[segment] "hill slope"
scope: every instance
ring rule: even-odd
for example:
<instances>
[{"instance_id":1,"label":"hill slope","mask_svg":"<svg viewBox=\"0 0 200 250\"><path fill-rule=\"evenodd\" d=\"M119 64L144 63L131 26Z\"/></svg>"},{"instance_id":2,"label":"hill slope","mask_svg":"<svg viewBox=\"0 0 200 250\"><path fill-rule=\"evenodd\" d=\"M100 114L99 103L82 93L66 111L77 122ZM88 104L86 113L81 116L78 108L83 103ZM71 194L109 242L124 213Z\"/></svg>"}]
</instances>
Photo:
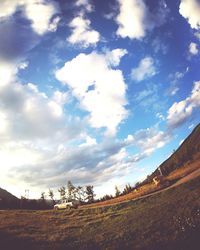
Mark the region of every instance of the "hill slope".
<instances>
[{"instance_id":1,"label":"hill slope","mask_svg":"<svg viewBox=\"0 0 200 250\"><path fill-rule=\"evenodd\" d=\"M162 163L159 167L164 175L168 175L173 171L181 167L187 163L191 161L193 161L200 160L200 124L198 124L194 129L191 134L187 137L181 145L167 160ZM156 171L151 175L152 179L154 176L159 174L159 170L157 168Z\"/></svg>"},{"instance_id":2,"label":"hill slope","mask_svg":"<svg viewBox=\"0 0 200 250\"><path fill-rule=\"evenodd\" d=\"M15 201L19 199L7 191L1 188L0 189L0 199L2 200L11 201Z\"/></svg>"}]
</instances>

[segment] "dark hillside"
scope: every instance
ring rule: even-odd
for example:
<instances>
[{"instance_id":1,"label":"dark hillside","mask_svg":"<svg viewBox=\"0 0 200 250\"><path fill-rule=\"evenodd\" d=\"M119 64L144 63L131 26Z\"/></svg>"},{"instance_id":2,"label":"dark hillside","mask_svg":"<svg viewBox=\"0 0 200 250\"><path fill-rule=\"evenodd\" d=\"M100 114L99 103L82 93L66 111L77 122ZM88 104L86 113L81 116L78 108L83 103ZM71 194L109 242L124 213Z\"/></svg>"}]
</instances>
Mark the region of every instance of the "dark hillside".
<instances>
[{"instance_id":1,"label":"dark hillside","mask_svg":"<svg viewBox=\"0 0 200 250\"><path fill-rule=\"evenodd\" d=\"M200 160L200 124L195 127L195 128L192 132L184 141L178 149L165 161L159 166L163 174L163 175L167 176L168 175L173 171L177 169L190 162ZM150 179L159 174L159 172L157 168L156 170L150 177Z\"/></svg>"},{"instance_id":2,"label":"dark hillside","mask_svg":"<svg viewBox=\"0 0 200 250\"><path fill-rule=\"evenodd\" d=\"M2 200L11 201L15 201L19 199L7 191L3 189L0 188L0 199Z\"/></svg>"},{"instance_id":3,"label":"dark hillside","mask_svg":"<svg viewBox=\"0 0 200 250\"><path fill-rule=\"evenodd\" d=\"M16 208L18 208L20 203L20 200L16 197L7 191L3 189L0 188L0 209Z\"/></svg>"}]
</instances>

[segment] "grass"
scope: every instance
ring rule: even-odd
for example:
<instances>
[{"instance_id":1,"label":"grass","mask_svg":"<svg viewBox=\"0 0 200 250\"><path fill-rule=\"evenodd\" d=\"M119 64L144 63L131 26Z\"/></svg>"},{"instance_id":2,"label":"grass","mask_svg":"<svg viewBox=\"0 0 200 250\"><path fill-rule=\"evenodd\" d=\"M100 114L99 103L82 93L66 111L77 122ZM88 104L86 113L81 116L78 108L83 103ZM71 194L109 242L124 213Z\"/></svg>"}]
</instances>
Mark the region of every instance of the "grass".
<instances>
[{"instance_id":1,"label":"grass","mask_svg":"<svg viewBox=\"0 0 200 250\"><path fill-rule=\"evenodd\" d=\"M167 179L171 181L179 179L189 174L198 169L199 169L199 160L196 160L188 162L180 168L177 169L172 172L168 175ZM200 160L200 155L198 155L198 156Z\"/></svg>"},{"instance_id":2,"label":"grass","mask_svg":"<svg viewBox=\"0 0 200 250\"><path fill-rule=\"evenodd\" d=\"M64 211L30 211L14 210L0 211L0 243L1 249L30 249L122 249L181 249L199 249L200 241L199 237L200 233L200 177L194 178L194 180L144 199L133 201L129 201L102 207L82 208L76 210Z\"/></svg>"}]
</instances>

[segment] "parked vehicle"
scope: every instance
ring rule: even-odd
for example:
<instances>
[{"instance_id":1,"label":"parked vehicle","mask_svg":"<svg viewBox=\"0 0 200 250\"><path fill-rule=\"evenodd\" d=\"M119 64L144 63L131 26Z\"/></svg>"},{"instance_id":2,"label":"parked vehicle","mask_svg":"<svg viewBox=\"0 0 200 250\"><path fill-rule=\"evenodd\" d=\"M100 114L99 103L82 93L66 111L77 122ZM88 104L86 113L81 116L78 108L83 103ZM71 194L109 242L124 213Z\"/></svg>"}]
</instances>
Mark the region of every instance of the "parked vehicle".
<instances>
[{"instance_id":1,"label":"parked vehicle","mask_svg":"<svg viewBox=\"0 0 200 250\"><path fill-rule=\"evenodd\" d=\"M153 178L153 182L156 186L160 187L164 187L169 186L169 182L164 176L160 175L157 176Z\"/></svg>"},{"instance_id":2,"label":"parked vehicle","mask_svg":"<svg viewBox=\"0 0 200 250\"><path fill-rule=\"evenodd\" d=\"M66 199L67 200L61 200L61 201L54 205L54 209L56 210L63 209L67 209L76 208L74 209L78 208L79 204L79 201L75 200L72 200L70 201Z\"/></svg>"}]
</instances>

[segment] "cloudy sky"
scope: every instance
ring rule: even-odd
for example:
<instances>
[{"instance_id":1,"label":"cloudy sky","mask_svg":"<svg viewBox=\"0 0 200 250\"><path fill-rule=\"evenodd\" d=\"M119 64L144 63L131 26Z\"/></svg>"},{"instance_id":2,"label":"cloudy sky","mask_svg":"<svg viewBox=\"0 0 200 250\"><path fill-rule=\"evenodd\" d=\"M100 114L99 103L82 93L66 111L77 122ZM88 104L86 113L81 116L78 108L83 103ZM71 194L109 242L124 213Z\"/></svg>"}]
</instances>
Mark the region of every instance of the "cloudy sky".
<instances>
[{"instance_id":1,"label":"cloudy sky","mask_svg":"<svg viewBox=\"0 0 200 250\"><path fill-rule=\"evenodd\" d=\"M115 184L121 188L127 183L133 184L149 174L178 147L183 140L199 122L200 94L200 0L109 0L105 1L87 0L0 0L0 169L0 186L20 197L26 188L30 190L30 197L39 198L41 192L51 188L55 190L70 180L76 185L95 185L95 191L99 196L113 193Z\"/></svg>"}]
</instances>

